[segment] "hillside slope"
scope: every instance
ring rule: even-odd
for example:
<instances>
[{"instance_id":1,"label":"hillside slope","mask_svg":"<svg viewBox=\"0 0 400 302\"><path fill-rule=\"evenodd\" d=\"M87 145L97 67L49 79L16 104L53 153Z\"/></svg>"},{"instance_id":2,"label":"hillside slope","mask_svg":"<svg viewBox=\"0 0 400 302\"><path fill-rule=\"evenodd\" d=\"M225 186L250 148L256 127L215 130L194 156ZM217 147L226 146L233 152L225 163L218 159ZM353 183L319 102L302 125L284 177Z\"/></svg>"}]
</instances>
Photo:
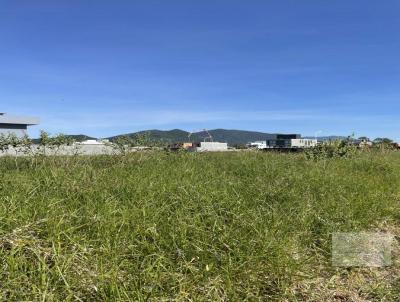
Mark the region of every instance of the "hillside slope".
<instances>
[{"instance_id":1,"label":"hillside slope","mask_svg":"<svg viewBox=\"0 0 400 302\"><path fill-rule=\"evenodd\" d=\"M256 131L233 130L219 129L209 130L209 132L215 141L223 142L227 142L229 144L245 144L251 141L260 140L265 140L269 133L255 132ZM189 132L178 129L168 130L170 131L156 130L147 130L133 133L125 134L127 136L134 136L140 134L148 133L151 139L157 141L169 142L172 143L189 141ZM208 137L207 132L199 132L192 135L190 139L192 141L202 141ZM123 135L115 136L109 138L111 141Z\"/></svg>"}]
</instances>

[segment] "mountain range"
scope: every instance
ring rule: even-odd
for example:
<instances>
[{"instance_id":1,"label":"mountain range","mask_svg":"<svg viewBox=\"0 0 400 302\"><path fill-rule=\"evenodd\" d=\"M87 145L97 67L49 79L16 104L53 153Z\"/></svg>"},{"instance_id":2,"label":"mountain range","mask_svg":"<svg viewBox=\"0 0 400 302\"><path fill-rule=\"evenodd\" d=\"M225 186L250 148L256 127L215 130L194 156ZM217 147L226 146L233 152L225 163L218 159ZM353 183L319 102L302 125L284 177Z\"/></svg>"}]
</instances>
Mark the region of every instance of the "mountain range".
<instances>
[{"instance_id":1,"label":"mountain range","mask_svg":"<svg viewBox=\"0 0 400 302\"><path fill-rule=\"evenodd\" d=\"M201 141L208 140L210 135L214 141L222 142L226 142L231 145L238 144L245 144L252 141L263 140L269 134L260 132L239 130L233 130L219 129L209 130L208 133L206 131L193 133L178 129L164 131L162 130L150 130L142 131L134 133L126 134L128 136L134 136L139 134L143 134L148 133L150 140L160 141L170 143L184 142L191 141ZM109 137L111 141L117 138L119 136Z\"/></svg>"},{"instance_id":2,"label":"mountain range","mask_svg":"<svg viewBox=\"0 0 400 302\"><path fill-rule=\"evenodd\" d=\"M160 142L171 143L194 141L203 141L209 138L209 136L206 131L202 132L191 133L180 129L166 130L160 130L154 129L119 135L105 138L113 141L119 137L125 136L132 137L139 135L147 134L151 140ZM261 140L265 140L270 133L252 131L219 129L215 129L207 131L212 137L214 141L222 142L226 142L231 145L236 145L245 144L249 142ZM71 135L70 137L77 141L81 141L89 139L96 139L86 135ZM325 140L339 139L344 137L336 136L326 136L317 138L322 141ZM307 138L313 138L312 136Z\"/></svg>"}]
</instances>

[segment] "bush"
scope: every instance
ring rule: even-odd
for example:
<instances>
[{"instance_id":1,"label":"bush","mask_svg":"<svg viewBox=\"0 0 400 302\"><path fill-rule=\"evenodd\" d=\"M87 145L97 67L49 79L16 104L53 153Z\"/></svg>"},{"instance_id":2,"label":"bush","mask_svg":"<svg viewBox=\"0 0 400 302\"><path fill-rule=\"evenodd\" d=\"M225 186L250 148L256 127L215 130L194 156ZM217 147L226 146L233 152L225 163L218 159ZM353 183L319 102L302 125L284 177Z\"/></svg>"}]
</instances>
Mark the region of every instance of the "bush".
<instances>
[{"instance_id":1,"label":"bush","mask_svg":"<svg viewBox=\"0 0 400 302\"><path fill-rule=\"evenodd\" d=\"M357 152L357 146L353 144L350 140L337 140L325 142L314 147L308 149L307 148L305 152L307 159L318 160L322 159L337 158L350 158L354 156Z\"/></svg>"}]
</instances>

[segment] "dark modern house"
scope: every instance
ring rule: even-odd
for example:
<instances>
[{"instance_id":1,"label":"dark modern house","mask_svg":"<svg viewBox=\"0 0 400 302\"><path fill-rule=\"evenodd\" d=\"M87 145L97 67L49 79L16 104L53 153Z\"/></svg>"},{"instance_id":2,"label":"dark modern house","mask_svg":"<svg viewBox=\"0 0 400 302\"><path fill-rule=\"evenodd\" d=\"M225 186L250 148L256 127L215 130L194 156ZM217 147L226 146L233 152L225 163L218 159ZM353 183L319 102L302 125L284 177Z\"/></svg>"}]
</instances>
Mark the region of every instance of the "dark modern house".
<instances>
[{"instance_id":1,"label":"dark modern house","mask_svg":"<svg viewBox=\"0 0 400 302\"><path fill-rule=\"evenodd\" d=\"M300 139L302 135L298 134L272 134L267 137L266 142L267 147L272 148L290 148L291 146L292 139Z\"/></svg>"},{"instance_id":2,"label":"dark modern house","mask_svg":"<svg viewBox=\"0 0 400 302\"><path fill-rule=\"evenodd\" d=\"M27 132L28 126L36 125L39 124L39 119L35 117L10 116L4 113L0 113L0 135L6 135L13 134L17 136L17 137L21 137L28 133Z\"/></svg>"},{"instance_id":3,"label":"dark modern house","mask_svg":"<svg viewBox=\"0 0 400 302\"><path fill-rule=\"evenodd\" d=\"M268 134L265 141L257 141L248 143L247 146L250 148L255 148L261 150L271 149L280 150L299 150L316 146L318 144L317 139L313 139L301 138L301 134Z\"/></svg>"}]
</instances>

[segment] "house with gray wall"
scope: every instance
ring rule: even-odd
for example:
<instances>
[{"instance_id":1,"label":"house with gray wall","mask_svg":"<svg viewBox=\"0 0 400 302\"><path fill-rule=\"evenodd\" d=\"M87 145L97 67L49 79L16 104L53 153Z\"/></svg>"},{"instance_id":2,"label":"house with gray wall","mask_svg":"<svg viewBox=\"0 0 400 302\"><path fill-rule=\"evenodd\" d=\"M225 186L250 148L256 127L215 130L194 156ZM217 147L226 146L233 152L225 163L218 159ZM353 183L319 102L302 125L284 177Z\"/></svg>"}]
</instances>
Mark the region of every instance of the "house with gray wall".
<instances>
[{"instance_id":1,"label":"house with gray wall","mask_svg":"<svg viewBox=\"0 0 400 302\"><path fill-rule=\"evenodd\" d=\"M29 126L35 125L39 124L39 119L35 117L12 116L4 113L0 113L0 135L8 135L13 134L17 136L18 137L22 137L27 134L28 125Z\"/></svg>"}]
</instances>

